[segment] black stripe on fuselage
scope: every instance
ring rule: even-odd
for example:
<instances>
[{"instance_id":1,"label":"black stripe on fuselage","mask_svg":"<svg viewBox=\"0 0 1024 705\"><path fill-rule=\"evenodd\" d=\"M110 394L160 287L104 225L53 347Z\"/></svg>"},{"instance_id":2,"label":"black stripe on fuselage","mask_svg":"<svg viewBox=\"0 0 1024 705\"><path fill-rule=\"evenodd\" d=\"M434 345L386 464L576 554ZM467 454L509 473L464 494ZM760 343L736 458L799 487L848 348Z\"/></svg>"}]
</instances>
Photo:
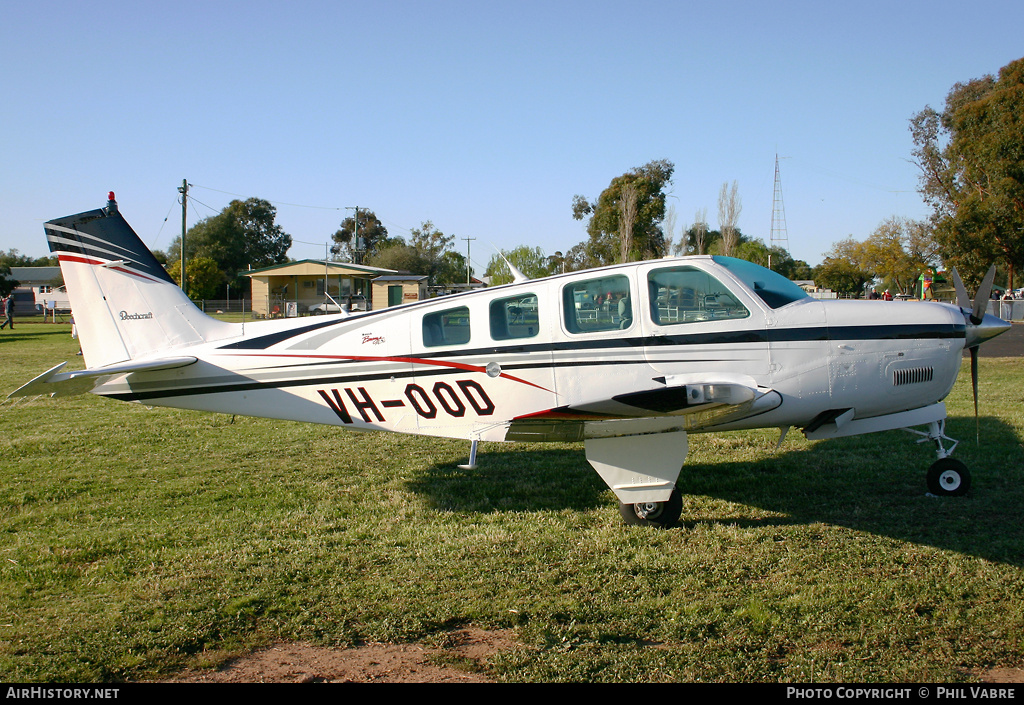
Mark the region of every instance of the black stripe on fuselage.
<instances>
[{"instance_id":1,"label":"black stripe on fuselage","mask_svg":"<svg viewBox=\"0 0 1024 705\"><path fill-rule=\"evenodd\" d=\"M927 324L889 325L876 324L867 326L828 326L741 330L649 336L622 337L485 347L469 349L429 350L430 358L471 357L483 355L594 350L604 349L702 345L763 344L781 342L810 342L870 340L950 339L965 338L965 324ZM220 350L266 350L271 346L308 332L333 325L352 323L351 318L340 321L321 322L307 326L221 346Z\"/></svg>"},{"instance_id":2,"label":"black stripe on fuselage","mask_svg":"<svg viewBox=\"0 0 1024 705\"><path fill-rule=\"evenodd\" d=\"M497 354L578 352L605 349L726 344L765 344L769 342L823 342L831 340L893 340L963 338L965 334L965 325L864 326L797 328L767 331L747 331L564 342L431 352L429 356L396 356L423 360L423 364L430 364L430 359L459 357L472 359ZM435 370L390 371L375 373L335 375L321 377L270 381L252 381L195 387L195 380L180 388L107 394L103 396L128 401L142 401L155 399L303 386L315 386L372 381L381 379L447 376L466 372L459 369L442 368ZM592 366L650 364L645 358L632 360L566 361L549 360L535 363L507 364L502 366L505 371L545 368L555 369ZM302 367L334 364L377 363L381 360L319 360L302 363ZM742 364L741 360L701 359L679 359L674 362L696 364L714 362ZM323 322L305 329L309 330L335 324ZM673 361L658 360L659 366ZM258 368L270 371L281 368Z\"/></svg>"}]
</instances>

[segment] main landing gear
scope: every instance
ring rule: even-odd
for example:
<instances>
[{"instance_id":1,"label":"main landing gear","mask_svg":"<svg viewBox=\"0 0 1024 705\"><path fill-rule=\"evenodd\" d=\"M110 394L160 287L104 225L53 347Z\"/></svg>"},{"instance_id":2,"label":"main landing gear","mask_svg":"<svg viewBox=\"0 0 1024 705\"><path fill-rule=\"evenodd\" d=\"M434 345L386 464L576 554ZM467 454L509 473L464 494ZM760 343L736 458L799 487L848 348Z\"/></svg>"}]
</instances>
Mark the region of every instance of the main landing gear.
<instances>
[{"instance_id":1,"label":"main landing gear","mask_svg":"<svg viewBox=\"0 0 1024 705\"><path fill-rule=\"evenodd\" d=\"M945 419L929 423L927 432L916 431L912 429L907 430L924 437L919 442L931 441L935 443L938 460L930 466L927 472L927 485L929 493L936 496L965 496L970 489L971 481L970 473L965 465L960 461L950 457L958 442L944 435ZM952 446L947 450L943 444L943 440L952 442Z\"/></svg>"},{"instance_id":2,"label":"main landing gear","mask_svg":"<svg viewBox=\"0 0 1024 705\"><path fill-rule=\"evenodd\" d=\"M620 513L625 524L662 528L674 525L682 513L682 497L675 484L688 451L687 432L669 428L662 432L590 438L585 440L585 448L588 461L617 496L620 503Z\"/></svg>"},{"instance_id":3,"label":"main landing gear","mask_svg":"<svg viewBox=\"0 0 1024 705\"><path fill-rule=\"evenodd\" d=\"M666 528L676 524L682 512L682 496L678 489L672 491L670 498L664 502L648 502L632 504L620 504L620 513L624 522L628 525L648 526L660 528Z\"/></svg>"}]
</instances>

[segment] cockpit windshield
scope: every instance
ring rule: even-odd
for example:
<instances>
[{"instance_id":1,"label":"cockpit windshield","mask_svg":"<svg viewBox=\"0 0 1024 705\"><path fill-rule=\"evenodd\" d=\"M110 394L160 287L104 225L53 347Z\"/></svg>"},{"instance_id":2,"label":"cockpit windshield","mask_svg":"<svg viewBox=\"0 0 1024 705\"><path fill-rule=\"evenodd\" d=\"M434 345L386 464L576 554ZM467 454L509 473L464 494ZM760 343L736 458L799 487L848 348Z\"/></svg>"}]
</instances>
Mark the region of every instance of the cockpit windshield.
<instances>
[{"instance_id":1,"label":"cockpit windshield","mask_svg":"<svg viewBox=\"0 0 1024 705\"><path fill-rule=\"evenodd\" d=\"M729 257L713 256L714 261L727 269L745 284L771 308L776 309L802 299L808 298L808 294L795 283L779 274L763 267L747 261Z\"/></svg>"}]
</instances>

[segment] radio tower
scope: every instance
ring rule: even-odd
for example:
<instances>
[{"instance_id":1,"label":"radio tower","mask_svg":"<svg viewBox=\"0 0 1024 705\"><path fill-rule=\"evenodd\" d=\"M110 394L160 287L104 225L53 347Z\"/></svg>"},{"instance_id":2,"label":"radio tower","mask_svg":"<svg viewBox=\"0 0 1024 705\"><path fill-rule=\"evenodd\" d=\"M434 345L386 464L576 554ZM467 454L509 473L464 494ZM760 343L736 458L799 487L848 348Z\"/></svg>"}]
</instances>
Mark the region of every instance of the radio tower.
<instances>
[{"instance_id":1,"label":"radio tower","mask_svg":"<svg viewBox=\"0 0 1024 705\"><path fill-rule=\"evenodd\" d=\"M788 236L781 184L778 155L776 153L775 166L774 193L772 219L770 235L770 246L775 247L780 247L788 252Z\"/></svg>"}]
</instances>

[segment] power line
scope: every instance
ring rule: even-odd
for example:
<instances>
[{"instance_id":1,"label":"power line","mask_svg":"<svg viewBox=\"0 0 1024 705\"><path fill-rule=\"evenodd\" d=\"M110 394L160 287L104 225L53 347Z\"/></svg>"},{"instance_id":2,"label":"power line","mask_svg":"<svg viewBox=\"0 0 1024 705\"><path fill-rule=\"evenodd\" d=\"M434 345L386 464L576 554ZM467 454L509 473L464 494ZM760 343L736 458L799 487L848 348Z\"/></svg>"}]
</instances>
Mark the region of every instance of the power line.
<instances>
[{"instance_id":1,"label":"power line","mask_svg":"<svg viewBox=\"0 0 1024 705\"><path fill-rule=\"evenodd\" d=\"M267 199L262 199L276 205L285 205L291 207L325 210L344 210L346 207L319 206L278 201ZM215 192L240 198L249 198L250 196L211 188L193 184L189 185L194 188L201 188Z\"/></svg>"}]
</instances>

